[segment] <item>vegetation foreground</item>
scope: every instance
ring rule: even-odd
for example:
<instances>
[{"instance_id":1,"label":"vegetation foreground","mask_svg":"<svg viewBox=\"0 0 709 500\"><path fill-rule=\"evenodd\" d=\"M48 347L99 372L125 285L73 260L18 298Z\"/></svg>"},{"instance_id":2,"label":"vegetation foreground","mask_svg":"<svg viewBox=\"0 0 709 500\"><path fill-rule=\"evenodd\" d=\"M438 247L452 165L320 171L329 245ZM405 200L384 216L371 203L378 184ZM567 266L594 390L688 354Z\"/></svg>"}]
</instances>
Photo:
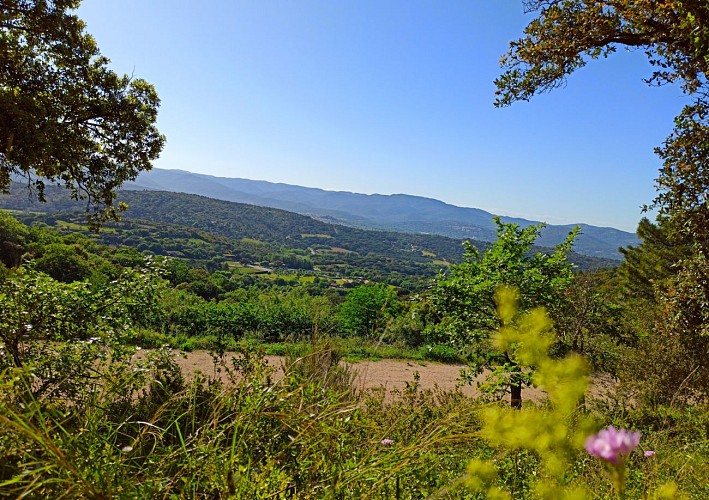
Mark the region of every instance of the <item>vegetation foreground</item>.
<instances>
[{"instance_id":1,"label":"vegetation foreground","mask_svg":"<svg viewBox=\"0 0 709 500\"><path fill-rule=\"evenodd\" d=\"M341 363L341 340L316 336L286 348L283 378L273 379L273 368L264 362L264 350L247 343L232 355L213 344L214 372L186 381L169 348L150 350L136 361L136 327L144 321L156 282L149 270L125 271L106 287L91 291L88 282L61 283L35 271L18 269L5 278L0 295L4 307L0 409L0 493L5 497L52 498L604 498L609 497L704 498L709 492L705 478L709 470L709 410L680 401L652 405L629 398L628 393L604 394L597 400L584 397L590 365L579 355L549 357L547 353L556 340L551 321L543 307L519 313L520 292L498 286L495 299L499 330L491 336L493 347L509 353L516 362L496 373L529 374L530 382L546 390L550 398L541 404L526 402L518 410L490 399L470 399L457 392L421 390L414 377L404 390L389 395L382 389L356 392L354 365ZM588 441L593 431L610 424L619 429L632 429L640 445L606 449Z\"/></svg>"},{"instance_id":2,"label":"vegetation foreground","mask_svg":"<svg viewBox=\"0 0 709 500\"><path fill-rule=\"evenodd\" d=\"M703 373L681 343L655 336L642 338L648 312L658 307L652 295L631 302L623 290L647 283L634 276L645 258L657 257L650 237L643 247L625 251L634 260L617 270L575 275L565 257L574 234L551 255L528 253L539 229L499 224L499 240L482 255L468 245L464 261L439 277L428 293L402 293L384 284L365 284L349 289L276 282L265 277L244 284L237 272L191 268L183 261L146 258L134 249L104 247L77 233L61 235L47 228L26 226L0 212L1 259L0 284L0 496L34 498L460 498L703 498L709 495L709 419ZM340 363L342 359L394 356L467 363L463 381L486 371L487 377L477 387L485 396L473 400L456 391L422 390L415 375L405 388L388 395L384 388L356 391L356 364ZM187 379L177 366L171 347L211 349L215 369ZM619 379L612 393L587 395L586 388L590 371L605 372ZM545 390L549 398L541 403L522 401L522 390L532 384ZM266 354L285 354L284 377L277 377L263 359ZM153 347L135 357L138 347ZM509 404L498 400L510 393Z\"/></svg>"},{"instance_id":3,"label":"vegetation foreground","mask_svg":"<svg viewBox=\"0 0 709 500\"><path fill-rule=\"evenodd\" d=\"M138 363L130 360L135 349L98 339L41 349L57 363L72 363L73 371L55 378L50 389L42 392L37 381L47 381L47 373L34 373L38 368L4 370L0 419L0 490L4 496L40 498L335 498L607 498L622 494L629 498L705 498L709 491L705 478L709 470L709 412L699 407L640 409L604 394L603 400L584 399L586 364L576 356L554 361L544 353L548 333L539 316L522 324L526 331L502 333L498 340L505 343L504 335L526 334L530 348L519 354L542 367L536 381L549 392L550 400L539 406L527 402L520 411L496 403L470 399L456 392L421 391L415 381L386 401L383 390L355 393L352 365L342 365L335 345L326 339L313 342L310 351L285 357L285 377L275 384L259 350L246 349L231 356L214 356L221 377L198 376L187 384L168 350L156 350ZM582 445L593 429L609 424L641 432L640 446L620 461L621 469L590 456ZM618 471L622 472L623 484L618 486Z\"/></svg>"},{"instance_id":4,"label":"vegetation foreground","mask_svg":"<svg viewBox=\"0 0 709 500\"><path fill-rule=\"evenodd\" d=\"M623 47L642 49L653 68L650 85L677 84L689 101L675 119L672 132L656 151L663 163L657 179L656 224L644 219L638 229L641 245L622 249L624 260L617 270L576 273L568 259L577 230L549 254L530 250L541 229L497 222L498 241L481 251L468 243L462 261L441 260L438 252L416 248L418 267L399 262L398 275L387 281L393 262L384 255L352 256L331 241L319 231L299 234L303 248L263 248L262 241L241 235L240 244L177 228L186 243L163 249L175 259L151 258L146 233L158 233L153 222L135 224L136 247L106 247L81 234L62 235L37 225L28 227L0 211L0 497L43 498L709 498L709 164L709 4L704 0L633 1L531 0L522 3L535 16L501 61L503 73L497 80L497 106L507 106L564 85L570 73ZM140 79L114 73L75 12L80 0L9 0L0 2L0 193L19 179L42 201L56 182L85 204L92 230L127 208L116 201L116 188L151 167L165 143L156 126L159 99L153 86ZM455 392L421 391L415 379L393 399L380 391L355 392L353 368L340 363L342 338L351 345L382 345L431 359L465 359L464 381L488 373L478 387L486 396L472 401ZM137 346L211 347L219 374L186 381L166 348L133 360ZM275 382L258 346L300 342L286 357L284 377ZM618 378L617 390L594 399L585 392L592 370ZM261 279L255 258L285 265L292 274ZM545 389L549 399L538 405L523 400L523 389L532 385ZM429 285L408 277L433 266L446 268ZM354 282L335 275L373 265L378 270ZM297 270L314 270L328 258L327 274L303 276ZM186 249L205 266L186 260ZM77 223L64 220L60 227L77 229Z\"/></svg>"}]
</instances>

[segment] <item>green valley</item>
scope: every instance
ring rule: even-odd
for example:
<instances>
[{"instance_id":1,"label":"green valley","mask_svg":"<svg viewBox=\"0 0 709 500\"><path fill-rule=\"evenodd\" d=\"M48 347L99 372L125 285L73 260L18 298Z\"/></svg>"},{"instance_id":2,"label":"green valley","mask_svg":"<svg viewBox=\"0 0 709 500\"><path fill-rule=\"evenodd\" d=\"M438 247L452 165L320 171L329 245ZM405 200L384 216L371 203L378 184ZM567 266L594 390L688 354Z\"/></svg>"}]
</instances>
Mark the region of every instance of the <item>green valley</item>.
<instances>
[{"instance_id":1,"label":"green valley","mask_svg":"<svg viewBox=\"0 0 709 500\"><path fill-rule=\"evenodd\" d=\"M523 9L503 2L209 2L82 2L78 0L1 0L0 5L0 498L39 499L421 500L707 499L709 492L709 6L707 0L523 1ZM163 162L287 177L295 182L363 186L362 190L444 192L465 204L484 197L497 212L536 213L567 223L578 215L628 229L636 193L629 185L648 161L631 146L657 130L652 117L679 102L683 107L668 138L655 150L661 161L655 195L634 234L613 227L549 225L451 205L425 196L362 194L169 170L150 170L167 143ZM591 91L493 116L485 113L474 83L487 72L488 49L519 29L522 10L533 17L502 59L494 105L504 107L562 86L591 83ZM648 82L690 98L649 101L639 93L611 94L626 84L618 66L604 88L590 71L572 81L570 74L599 58L612 68L621 46L650 63ZM156 85L113 69L138 66L157 78ZM160 125L171 133L171 143L158 130L158 87L165 103ZM100 52L97 40L111 48L113 61Z\"/></svg>"},{"instance_id":2,"label":"green valley","mask_svg":"<svg viewBox=\"0 0 709 500\"><path fill-rule=\"evenodd\" d=\"M210 199L202 196L151 191L122 191L119 197L130 205L121 223L110 223L97 235L101 242L114 246L132 246L144 252L187 259L212 269L238 265L259 265L263 267L295 269L307 272L316 270L324 276L336 278L343 277L387 283L412 290L425 288L430 285L430 280L452 263L460 262L464 251L462 241L440 236L365 230L331 224L281 210ZM0 198L0 208L11 208L25 222L40 222L68 230L88 229L83 223L81 204L64 198L61 190L47 188L47 204L38 205L30 200L20 188L15 187L9 196ZM616 266L618 262L571 253L571 260L581 269L593 269ZM482 251L491 244L485 242L473 242Z\"/></svg>"}]
</instances>

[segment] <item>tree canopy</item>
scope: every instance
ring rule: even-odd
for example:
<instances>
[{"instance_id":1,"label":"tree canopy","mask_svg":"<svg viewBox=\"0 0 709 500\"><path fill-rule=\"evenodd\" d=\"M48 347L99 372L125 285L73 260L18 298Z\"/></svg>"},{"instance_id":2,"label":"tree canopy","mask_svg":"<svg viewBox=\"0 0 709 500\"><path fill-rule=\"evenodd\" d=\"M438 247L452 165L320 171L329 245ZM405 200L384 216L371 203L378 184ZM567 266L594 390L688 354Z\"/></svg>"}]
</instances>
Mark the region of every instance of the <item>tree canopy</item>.
<instances>
[{"instance_id":1,"label":"tree canopy","mask_svg":"<svg viewBox=\"0 0 709 500\"><path fill-rule=\"evenodd\" d=\"M473 377L486 368L494 369L481 389L494 393L510 390L512 407L520 407L522 385L529 385L531 372L523 370L515 356L513 348L501 350L491 340L493 333L504 325L503 316L499 314L500 289L504 288L514 295L514 310L519 306L522 313L545 307L553 316L564 306L563 293L573 279L572 265L566 258L579 231L578 226L572 230L565 241L557 246L553 254L538 253L531 255L529 251L545 224L539 224L521 228L516 224L504 223L496 216L498 240L482 255L471 245L467 245L463 263L451 266L449 276L440 276L431 294L433 303L443 318L441 325L451 341L467 351ZM547 330L552 327L544 311L533 314L533 324L539 323L541 329ZM542 321L539 314L547 318ZM506 297L510 293L502 292Z\"/></svg>"},{"instance_id":2,"label":"tree canopy","mask_svg":"<svg viewBox=\"0 0 709 500\"><path fill-rule=\"evenodd\" d=\"M709 4L704 0L677 1L635 0L525 0L526 11L537 12L537 17L526 27L523 37L510 43L510 49L501 62L504 72L496 81L496 106L505 106L564 85L568 76L591 60L607 56L623 46L643 50L654 69L645 81L650 85L679 84L684 93L693 97L694 101L685 107L675 121L674 131L657 151L664 163L657 181L658 194L653 205L680 223L676 225L709 242L709 219L706 204L709 181L709 110L707 72L709 68Z\"/></svg>"},{"instance_id":3,"label":"tree canopy","mask_svg":"<svg viewBox=\"0 0 709 500\"><path fill-rule=\"evenodd\" d=\"M687 374L680 385L693 386L709 394L709 381L692 375L706 373L709 356L709 273L709 114L709 3L705 0L525 0L526 10L538 13L526 28L523 37L511 43L509 51L502 59L503 73L497 80L497 106L505 106L564 85L567 76L594 59L605 57L623 46L643 50L654 69L645 81L651 85L678 84L684 93L692 99L675 118L673 130L656 152L663 162L656 182L657 194L650 207L659 209L660 226L656 228L644 221L638 230L645 241L641 247L625 251L626 263L623 268L638 295L658 295L662 313L658 331L666 333L667 340L679 339L685 357L689 359Z\"/></svg>"},{"instance_id":4,"label":"tree canopy","mask_svg":"<svg viewBox=\"0 0 709 500\"><path fill-rule=\"evenodd\" d=\"M463 263L452 265L448 276L440 276L432 293L433 302L445 318L446 328L458 344L465 345L486 338L500 326L496 311L495 292L502 285L516 288L520 294L520 306L523 311L544 305L553 315L562 303L563 290L569 285L573 277L572 265L566 258L579 231L578 227L571 232L565 241L557 246L552 254L541 253L531 254L531 248L545 224L540 224L521 228L516 224L504 223L496 216L498 240L482 255L471 244L467 244Z\"/></svg>"},{"instance_id":5,"label":"tree canopy","mask_svg":"<svg viewBox=\"0 0 709 500\"><path fill-rule=\"evenodd\" d=\"M115 214L115 191L124 181L134 179L140 171L151 169L151 161L157 158L165 141L155 126L159 99L154 88L144 80L125 75L120 76L108 68L109 60L101 54L94 40L85 30L85 24L71 12L79 6L81 0L3 0L0 4L0 190L5 191L18 176L26 179L28 187L43 201L45 182L60 183L70 189L73 198L85 200L91 220L96 221Z\"/></svg>"},{"instance_id":6,"label":"tree canopy","mask_svg":"<svg viewBox=\"0 0 709 500\"><path fill-rule=\"evenodd\" d=\"M678 1L634 0L525 0L524 5L528 12L538 11L538 16L526 28L524 37L510 43L510 51L501 59L505 73L496 80L498 106L508 105L517 100L529 100L533 95L562 86L567 76L585 65L588 60L607 56L617 50L618 46L636 47L644 50L651 64L657 68L648 78L647 83L659 85L666 83L679 82L685 92L693 94L707 87L706 76L709 65L709 4L703 0Z\"/></svg>"},{"instance_id":7,"label":"tree canopy","mask_svg":"<svg viewBox=\"0 0 709 500\"><path fill-rule=\"evenodd\" d=\"M354 335L365 337L374 337L385 326L386 322L392 315L396 308L397 303L395 291L389 286L382 284L364 284L349 291L345 301L341 306L338 318L344 331Z\"/></svg>"}]
</instances>

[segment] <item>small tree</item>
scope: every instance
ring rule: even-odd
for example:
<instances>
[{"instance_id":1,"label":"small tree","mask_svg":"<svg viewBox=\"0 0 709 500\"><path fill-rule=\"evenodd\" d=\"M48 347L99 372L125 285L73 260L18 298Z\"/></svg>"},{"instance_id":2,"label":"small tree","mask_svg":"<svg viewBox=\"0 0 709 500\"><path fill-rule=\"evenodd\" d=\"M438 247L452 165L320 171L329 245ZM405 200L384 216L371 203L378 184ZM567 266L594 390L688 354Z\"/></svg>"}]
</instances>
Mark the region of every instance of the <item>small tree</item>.
<instances>
[{"instance_id":1,"label":"small tree","mask_svg":"<svg viewBox=\"0 0 709 500\"><path fill-rule=\"evenodd\" d=\"M489 383L480 387L491 392L510 391L512 407L521 407L521 389L530 383L529 375L523 372L508 351L498 351L490 342L491 334L501 327L496 311L495 292L502 285L519 289L519 301L522 311L542 306L549 311L552 317L564 303L563 292L573 279L572 265L567 260L567 255L580 229L575 228L563 243L559 244L551 255L542 253L530 254L531 247L545 224L521 228L516 224L508 224L495 217L498 239L482 256L473 245L467 243L463 263L451 266L449 275L439 277L432 294L432 299L442 318L441 326L452 343L467 353L473 377L487 368L493 369Z\"/></svg>"},{"instance_id":2,"label":"small tree","mask_svg":"<svg viewBox=\"0 0 709 500\"><path fill-rule=\"evenodd\" d=\"M383 284L363 285L349 291L345 301L341 306L338 315L338 319L342 329L347 333L358 336L367 337L375 336L376 332L383 328L389 318L395 310L397 305L396 294L392 288Z\"/></svg>"}]
</instances>

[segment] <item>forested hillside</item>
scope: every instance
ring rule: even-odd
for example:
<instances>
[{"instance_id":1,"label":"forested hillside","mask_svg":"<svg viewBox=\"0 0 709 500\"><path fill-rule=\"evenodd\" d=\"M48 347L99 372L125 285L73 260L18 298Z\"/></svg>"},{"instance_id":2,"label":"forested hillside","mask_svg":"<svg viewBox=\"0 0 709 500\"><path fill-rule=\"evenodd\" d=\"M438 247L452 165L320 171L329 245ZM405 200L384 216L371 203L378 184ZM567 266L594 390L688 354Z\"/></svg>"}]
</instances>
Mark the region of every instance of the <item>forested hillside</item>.
<instances>
[{"instance_id":1,"label":"forested hillside","mask_svg":"<svg viewBox=\"0 0 709 500\"><path fill-rule=\"evenodd\" d=\"M441 235L456 239L469 239L487 242L493 241L497 237L492 214L480 209L454 206L434 199L403 194L387 195L329 191L285 184L234 178L217 177L178 170L155 169L141 174L135 182L126 183L126 188L178 192L202 195L217 199L282 209L339 224L366 229ZM590 256L620 260L621 256L617 249L639 242L634 234L612 228L581 224L582 234L577 238L576 245L578 252ZM562 242L574 225L548 225L540 234L538 244L550 247ZM503 221L518 224L524 228L537 223L523 218L502 217Z\"/></svg>"},{"instance_id":2,"label":"forested hillside","mask_svg":"<svg viewBox=\"0 0 709 500\"><path fill-rule=\"evenodd\" d=\"M123 191L120 197L130 205L121 223L109 224L99 235L102 241L114 245L129 245L158 254L212 262L214 266L232 262L318 270L333 276L357 277L386 282L411 289L426 287L429 280L452 263L460 262L464 251L462 241L440 236L365 230L330 224L286 211L229 202L193 195L152 191ZM47 204L38 204L30 200L20 187L15 187L9 196L0 198L0 206L24 212L16 215L25 221L43 221L51 225L71 223L76 228L84 224L80 203L67 199L64 191L47 188ZM569 259L581 269L594 269L615 266L615 261L588 257L572 252ZM473 242L483 251L490 243ZM533 252L546 250L534 247Z\"/></svg>"}]
</instances>

